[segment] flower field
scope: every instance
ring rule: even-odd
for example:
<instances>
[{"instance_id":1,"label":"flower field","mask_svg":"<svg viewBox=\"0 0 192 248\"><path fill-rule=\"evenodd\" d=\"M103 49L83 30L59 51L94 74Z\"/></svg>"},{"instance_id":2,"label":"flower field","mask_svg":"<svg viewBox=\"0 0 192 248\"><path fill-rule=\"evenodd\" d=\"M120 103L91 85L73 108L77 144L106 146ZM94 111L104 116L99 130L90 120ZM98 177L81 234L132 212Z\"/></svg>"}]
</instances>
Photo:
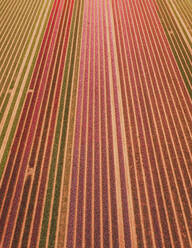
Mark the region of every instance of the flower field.
<instances>
[{"instance_id":1,"label":"flower field","mask_svg":"<svg viewBox=\"0 0 192 248\"><path fill-rule=\"evenodd\" d=\"M191 0L67 0L0 0L0 248L72 247L97 248L102 247L149 248L192 247L192 4Z\"/></svg>"}]
</instances>

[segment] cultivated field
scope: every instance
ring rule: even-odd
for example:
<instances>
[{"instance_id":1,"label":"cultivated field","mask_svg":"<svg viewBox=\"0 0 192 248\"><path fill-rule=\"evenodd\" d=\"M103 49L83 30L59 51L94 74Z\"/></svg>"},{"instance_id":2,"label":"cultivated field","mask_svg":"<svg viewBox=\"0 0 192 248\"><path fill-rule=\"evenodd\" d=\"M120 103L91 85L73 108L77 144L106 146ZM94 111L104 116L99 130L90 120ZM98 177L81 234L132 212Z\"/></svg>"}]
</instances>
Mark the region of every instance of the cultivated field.
<instances>
[{"instance_id":1,"label":"cultivated field","mask_svg":"<svg viewBox=\"0 0 192 248\"><path fill-rule=\"evenodd\" d=\"M24 248L48 247L87 248L95 247L156 248L188 248L192 247L192 0L24 0L0 0L0 247L5 248L13 247Z\"/></svg>"}]
</instances>

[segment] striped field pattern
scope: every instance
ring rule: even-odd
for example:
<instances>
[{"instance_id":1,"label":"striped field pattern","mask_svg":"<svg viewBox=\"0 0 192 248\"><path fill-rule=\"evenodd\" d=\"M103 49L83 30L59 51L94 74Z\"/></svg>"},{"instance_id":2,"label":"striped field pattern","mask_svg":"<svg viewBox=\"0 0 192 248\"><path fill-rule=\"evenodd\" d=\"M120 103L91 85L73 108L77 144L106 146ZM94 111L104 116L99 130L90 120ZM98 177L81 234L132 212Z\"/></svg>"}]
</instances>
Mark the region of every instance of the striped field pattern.
<instances>
[{"instance_id":1,"label":"striped field pattern","mask_svg":"<svg viewBox=\"0 0 192 248\"><path fill-rule=\"evenodd\" d=\"M97 248L119 247L132 248L192 248L192 0L24 0L0 0L0 248L72 247Z\"/></svg>"}]
</instances>

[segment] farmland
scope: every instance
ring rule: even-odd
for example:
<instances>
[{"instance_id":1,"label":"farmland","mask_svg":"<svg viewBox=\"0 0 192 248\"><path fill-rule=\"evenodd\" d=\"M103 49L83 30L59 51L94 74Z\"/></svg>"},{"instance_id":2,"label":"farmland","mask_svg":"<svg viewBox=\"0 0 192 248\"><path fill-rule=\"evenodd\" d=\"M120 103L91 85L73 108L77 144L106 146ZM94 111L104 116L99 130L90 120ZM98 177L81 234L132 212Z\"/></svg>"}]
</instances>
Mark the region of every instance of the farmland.
<instances>
[{"instance_id":1,"label":"farmland","mask_svg":"<svg viewBox=\"0 0 192 248\"><path fill-rule=\"evenodd\" d=\"M70 247L104 247L149 248L192 247L192 64L192 0L142 0L25 0L0 0L0 248L17 247Z\"/></svg>"}]
</instances>

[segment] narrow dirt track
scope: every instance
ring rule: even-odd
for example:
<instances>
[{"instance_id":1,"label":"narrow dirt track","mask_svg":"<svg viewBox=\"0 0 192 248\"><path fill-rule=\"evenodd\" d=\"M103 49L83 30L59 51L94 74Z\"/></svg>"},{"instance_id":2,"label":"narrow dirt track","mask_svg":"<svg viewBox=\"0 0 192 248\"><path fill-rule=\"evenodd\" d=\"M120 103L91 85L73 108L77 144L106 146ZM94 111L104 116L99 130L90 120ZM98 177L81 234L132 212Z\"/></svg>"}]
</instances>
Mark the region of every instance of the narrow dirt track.
<instances>
[{"instance_id":1,"label":"narrow dirt track","mask_svg":"<svg viewBox=\"0 0 192 248\"><path fill-rule=\"evenodd\" d=\"M86 247L104 247L149 248L192 247L192 17L192 2L188 0L142 0L38 0L16 1L0 0L0 233L0 248L15 247Z\"/></svg>"}]
</instances>

